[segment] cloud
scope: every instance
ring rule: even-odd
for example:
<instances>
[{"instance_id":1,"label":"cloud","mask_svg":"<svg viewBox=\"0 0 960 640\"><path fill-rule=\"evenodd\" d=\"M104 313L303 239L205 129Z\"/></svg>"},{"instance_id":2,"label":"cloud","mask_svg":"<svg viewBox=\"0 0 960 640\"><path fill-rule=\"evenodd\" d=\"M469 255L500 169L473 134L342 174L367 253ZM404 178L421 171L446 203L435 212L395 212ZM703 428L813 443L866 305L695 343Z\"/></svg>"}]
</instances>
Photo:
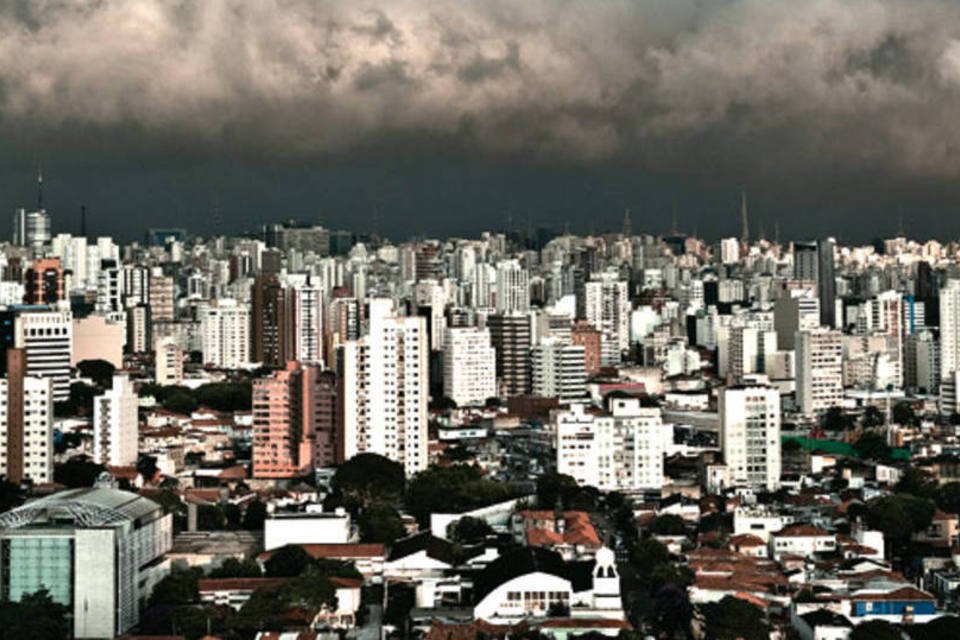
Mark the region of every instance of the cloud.
<instances>
[{"instance_id":1,"label":"cloud","mask_svg":"<svg viewBox=\"0 0 960 640\"><path fill-rule=\"evenodd\" d=\"M176 137L238 151L311 157L375 148L382 140L447 140L470 153L519 155L568 162L625 161L668 167L731 167L737 171L768 170L772 158L784 170L810 171L819 166L871 165L904 176L951 178L960 173L960 128L954 124L960 103L960 5L950 0L617 0L431 1L283 0L178 2L171 0L38 0L4 3L0 9L0 127L22 132L77 128L135 127L148 140Z\"/></svg>"}]
</instances>

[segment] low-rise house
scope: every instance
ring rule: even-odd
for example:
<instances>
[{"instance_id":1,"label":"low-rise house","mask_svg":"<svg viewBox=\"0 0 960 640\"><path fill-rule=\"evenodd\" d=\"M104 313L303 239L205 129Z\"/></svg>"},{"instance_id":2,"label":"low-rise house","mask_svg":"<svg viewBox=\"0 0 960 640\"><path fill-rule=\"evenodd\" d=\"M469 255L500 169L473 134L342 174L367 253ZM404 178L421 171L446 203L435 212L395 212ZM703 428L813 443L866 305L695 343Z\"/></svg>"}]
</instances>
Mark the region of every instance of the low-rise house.
<instances>
[{"instance_id":1,"label":"low-rise house","mask_svg":"<svg viewBox=\"0 0 960 640\"><path fill-rule=\"evenodd\" d=\"M375 583L380 581L383 575L386 552L385 545L376 543L363 543L351 544L306 544L300 545L313 559L320 559L352 562L356 568L365 578L370 579ZM256 557L261 566L272 556L273 551L266 551Z\"/></svg>"},{"instance_id":2,"label":"low-rise house","mask_svg":"<svg viewBox=\"0 0 960 640\"><path fill-rule=\"evenodd\" d=\"M809 557L819 553L835 552L836 548L836 536L823 529L807 524L790 525L771 535L770 544L772 558L779 559L786 555L794 555Z\"/></svg>"},{"instance_id":3,"label":"low-rise house","mask_svg":"<svg viewBox=\"0 0 960 640\"><path fill-rule=\"evenodd\" d=\"M516 541L527 546L548 548L558 552L566 560L592 558L601 546L601 541L586 512L578 511L545 511L523 510L514 514L511 523L512 532Z\"/></svg>"}]
</instances>

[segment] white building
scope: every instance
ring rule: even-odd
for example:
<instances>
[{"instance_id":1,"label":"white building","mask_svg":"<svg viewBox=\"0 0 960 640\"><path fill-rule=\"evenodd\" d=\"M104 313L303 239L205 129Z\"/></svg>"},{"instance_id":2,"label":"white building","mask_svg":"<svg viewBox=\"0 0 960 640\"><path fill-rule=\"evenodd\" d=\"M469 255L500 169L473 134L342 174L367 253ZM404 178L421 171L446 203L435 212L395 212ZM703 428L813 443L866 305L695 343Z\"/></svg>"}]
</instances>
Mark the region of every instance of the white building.
<instances>
[{"instance_id":1,"label":"white building","mask_svg":"<svg viewBox=\"0 0 960 640\"><path fill-rule=\"evenodd\" d=\"M370 299L369 308L369 334L358 340L344 343L339 355L338 368L342 375L344 388L343 443L344 459L363 452L378 453L403 464L406 472L411 475L427 467L427 405L429 386L427 363L428 343L425 320L421 317L402 317L394 315L392 299Z\"/></svg>"},{"instance_id":2,"label":"white building","mask_svg":"<svg viewBox=\"0 0 960 640\"><path fill-rule=\"evenodd\" d=\"M611 338L621 352L629 348L630 338L631 303L629 298L627 281L620 280L617 270L613 270L594 275L592 280L585 284L585 317L587 322Z\"/></svg>"},{"instance_id":3,"label":"white building","mask_svg":"<svg viewBox=\"0 0 960 640\"><path fill-rule=\"evenodd\" d=\"M736 238L724 238L720 240L720 246L721 262L726 265L730 265L738 263L740 258L740 241Z\"/></svg>"},{"instance_id":4,"label":"white building","mask_svg":"<svg viewBox=\"0 0 960 640\"><path fill-rule=\"evenodd\" d=\"M672 426L662 424L660 408L641 408L637 398L617 398L612 401L612 413L599 415L587 411L582 404L571 405L570 409L556 414L557 472L575 478L580 485L596 487L602 491L633 491L660 487L663 483L664 456L667 440L672 438Z\"/></svg>"},{"instance_id":5,"label":"white building","mask_svg":"<svg viewBox=\"0 0 960 640\"><path fill-rule=\"evenodd\" d=\"M797 406L802 413L809 415L821 413L833 406L839 406L843 398L843 337L840 331L822 328L798 332L796 339L796 390Z\"/></svg>"},{"instance_id":6,"label":"white building","mask_svg":"<svg viewBox=\"0 0 960 640\"><path fill-rule=\"evenodd\" d=\"M518 260L502 260L496 266L496 310L503 312L517 311L526 312L530 309L529 272L521 266Z\"/></svg>"},{"instance_id":7,"label":"white building","mask_svg":"<svg viewBox=\"0 0 960 640\"><path fill-rule=\"evenodd\" d=\"M960 279L950 279L940 291L939 305L940 311L940 377L942 382L952 384L955 378L955 374L960 367Z\"/></svg>"},{"instance_id":8,"label":"white building","mask_svg":"<svg viewBox=\"0 0 960 640\"><path fill-rule=\"evenodd\" d=\"M724 388L719 395L720 442L724 457L730 471L732 482L773 491L779 487L781 470L780 429L780 398L778 390L768 387L750 386Z\"/></svg>"},{"instance_id":9,"label":"white building","mask_svg":"<svg viewBox=\"0 0 960 640\"><path fill-rule=\"evenodd\" d=\"M172 547L172 514L165 515L158 504L131 492L100 488L83 488L63 491L32 501L0 515L0 543L4 550L0 563L0 589L13 602L42 588L47 589L53 600L71 610L73 638L111 638L121 635L138 623L140 602L149 596L154 562Z\"/></svg>"},{"instance_id":10,"label":"white building","mask_svg":"<svg viewBox=\"0 0 960 640\"><path fill-rule=\"evenodd\" d=\"M138 455L138 405L139 399L128 376L122 374L113 376L112 387L99 396L94 398L94 449L93 453L94 461L100 464L116 466L127 466L136 464Z\"/></svg>"},{"instance_id":11,"label":"white building","mask_svg":"<svg viewBox=\"0 0 960 640\"><path fill-rule=\"evenodd\" d=\"M212 301L210 305L200 309L201 334L203 362L218 368L239 368L247 365L250 360L250 310L248 304L225 298Z\"/></svg>"},{"instance_id":12,"label":"white building","mask_svg":"<svg viewBox=\"0 0 960 640\"><path fill-rule=\"evenodd\" d=\"M321 364L323 360L323 328L322 324L323 312L322 305L323 293L320 287L308 281L294 283L286 292L287 299L291 309L293 337L294 359L306 364Z\"/></svg>"},{"instance_id":13,"label":"white building","mask_svg":"<svg viewBox=\"0 0 960 640\"><path fill-rule=\"evenodd\" d=\"M155 347L155 383L162 386L171 385L178 385L182 383L184 376L184 359L185 355L175 339L167 337L156 340Z\"/></svg>"},{"instance_id":14,"label":"white building","mask_svg":"<svg viewBox=\"0 0 960 640\"><path fill-rule=\"evenodd\" d=\"M264 550L269 551L290 544L300 545L305 544L345 544L355 541L350 515L340 507L334 512L323 512L322 505L308 505L307 510L303 512L277 512L270 515L264 520Z\"/></svg>"},{"instance_id":15,"label":"white building","mask_svg":"<svg viewBox=\"0 0 960 640\"><path fill-rule=\"evenodd\" d=\"M562 404L584 398L586 391L585 346L576 345L554 338L544 340L533 348L531 354L532 376L532 393L536 396L559 399Z\"/></svg>"},{"instance_id":16,"label":"white building","mask_svg":"<svg viewBox=\"0 0 960 640\"><path fill-rule=\"evenodd\" d=\"M15 324L15 346L26 351L27 375L50 379L53 383L54 401L63 401L69 398L71 356L73 348L73 325L71 311L31 310L17 313Z\"/></svg>"},{"instance_id":17,"label":"white building","mask_svg":"<svg viewBox=\"0 0 960 640\"><path fill-rule=\"evenodd\" d=\"M491 346L489 330L471 327L446 328L443 352L443 375L444 395L461 406L483 405L488 398L497 396L495 349Z\"/></svg>"},{"instance_id":18,"label":"white building","mask_svg":"<svg viewBox=\"0 0 960 640\"><path fill-rule=\"evenodd\" d=\"M26 375L23 379L23 398L22 407L11 407L9 403L10 381L6 379L0 379L0 476L8 476L11 456L18 456L22 462L23 478L30 480L36 484L53 482L53 393L51 380ZM23 442L21 451L14 451L15 439L11 439L11 410L15 413L22 408Z\"/></svg>"}]
</instances>

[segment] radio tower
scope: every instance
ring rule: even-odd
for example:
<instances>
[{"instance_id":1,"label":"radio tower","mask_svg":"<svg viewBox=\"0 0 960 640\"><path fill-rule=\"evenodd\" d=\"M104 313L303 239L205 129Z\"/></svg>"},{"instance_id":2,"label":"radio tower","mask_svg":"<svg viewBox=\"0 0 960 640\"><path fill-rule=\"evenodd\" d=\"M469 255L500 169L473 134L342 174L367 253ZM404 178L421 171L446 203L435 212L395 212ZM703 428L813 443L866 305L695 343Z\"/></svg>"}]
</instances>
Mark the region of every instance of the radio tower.
<instances>
[{"instance_id":1,"label":"radio tower","mask_svg":"<svg viewBox=\"0 0 960 640\"><path fill-rule=\"evenodd\" d=\"M746 195L742 189L741 194L741 242L745 245L749 244L749 226Z\"/></svg>"},{"instance_id":2,"label":"radio tower","mask_svg":"<svg viewBox=\"0 0 960 640\"><path fill-rule=\"evenodd\" d=\"M38 190L37 193L37 211L43 211L43 185L42 166L38 162L37 181Z\"/></svg>"}]
</instances>

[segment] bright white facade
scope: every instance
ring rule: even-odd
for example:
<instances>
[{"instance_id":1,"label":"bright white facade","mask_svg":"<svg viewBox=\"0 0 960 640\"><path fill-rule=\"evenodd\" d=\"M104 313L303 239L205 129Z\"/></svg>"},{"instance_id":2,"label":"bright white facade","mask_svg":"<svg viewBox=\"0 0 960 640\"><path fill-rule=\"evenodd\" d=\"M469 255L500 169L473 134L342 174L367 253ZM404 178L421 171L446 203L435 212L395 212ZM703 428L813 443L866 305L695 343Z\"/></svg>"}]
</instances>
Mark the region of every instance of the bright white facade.
<instances>
[{"instance_id":1,"label":"bright white facade","mask_svg":"<svg viewBox=\"0 0 960 640\"><path fill-rule=\"evenodd\" d=\"M802 413L810 415L821 413L833 406L839 406L843 398L843 337L840 331L822 328L796 333L796 391L797 405Z\"/></svg>"},{"instance_id":2,"label":"bright white facade","mask_svg":"<svg viewBox=\"0 0 960 640\"><path fill-rule=\"evenodd\" d=\"M138 405L139 399L128 376L124 375L114 375L111 389L107 390L101 395L94 398L94 460L100 464L116 466L136 465L138 454Z\"/></svg>"},{"instance_id":3,"label":"bright white facade","mask_svg":"<svg viewBox=\"0 0 960 640\"><path fill-rule=\"evenodd\" d=\"M483 405L486 400L497 395L495 349L491 346L489 330L472 327L446 328L443 355L443 375L444 395L454 401L459 406L474 406Z\"/></svg>"},{"instance_id":4,"label":"bright white facade","mask_svg":"<svg viewBox=\"0 0 960 640\"><path fill-rule=\"evenodd\" d=\"M250 310L248 305L232 299L218 299L200 311L202 351L204 363L220 368L238 368L248 365L250 358Z\"/></svg>"},{"instance_id":5,"label":"bright white facade","mask_svg":"<svg viewBox=\"0 0 960 640\"><path fill-rule=\"evenodd\" d=\"M23 429L23 476L36 484L53 482L53 443L53 397L52 380L28 376L24 378ZM0 379L0 476L7 476L10 452L8 448L9 427L8 418L8 379Z\"/></svg>"},{"instance_id":6,"label":"bright white facade","mask_svg":"<svg viewBox=\"0 0 960 640\"><path fill-rule=\"evenodd\" d=\"M421 317L402 317L394 315L392 299L371 299L369 305L369 334L359 340L345 342L339 354L338 368L343 378L344 413L343 418L344 459L363 452L377 453L402 464L409 476L427 467L427 406L429 391L427 360L429 338L427 334L425 320Z\"/></svg>"},{"instance_id":7,"label":"bright white facade","mask_svg":"<svg viewBox=\"0 0 960 640\"><path fill-rule=\"evenodd\" d=\"M617 347L620 352L629 348L630 340L630 325L631 307L627 282L620 279L616 270L594 275L594 279L585 284L585 315L587 322L605 334Z\"/></svg>"},{"instance_id":8,"label":"bright white facade","mask_svg":"<svg viewBox=\"0 0 960 640\"><path fill-rule=\"evenodd\" d=\"M313 510L309 509L305 512L271 514L264 522L264 550L269 551L290 544L344 544L352 541L353 534L350 515L343 509L338 509L332 513L324 513L321 509Z\"/></svg>"},{"instance_id":9,"label":"bright white facade","mask_svg":"<svg viewBox=\"0 0 960 640\"><path fill-rule=\"evenodd\" d=\"M521 265L518 260L505 260L497 263L496 274L496 307L498 311L505 312L516 311L525 312L530 309L529 274Z\"/></svg>"},{"instance_id":10,"label":"bright white facade","mask_svg":"<svg viewBox=\"0 0 960 640\"><path fill-rule=\"evenodd\" d=\"M71 311L62 310L31 310L18 313L15 324L15 347L25 349L27 365L27 375L50 379L53 384L54 401L68 400L69 394L71 358L73 347L73 324Z\"/></svg>"},{"instance_id":11,"label":"bright white facade","mask_svg":"<svg viewBox=\"0 0 960 640\"><path fill-rule=\"evenodd\" d=\"M557 471L575 478L580 485L596 487L602 491L631 491L660 487L663 483L664 455L667 439L672 440L672 426L662 424L660 408L640 408L639 400L630 398L613 399L612 414L598 415L587 411L583 405L577 404L556 415Z\"/></svg>"},{"instance_id":12,"label":"bright white facade","mask_svg":"<svg viewBox=\"0 0 960 640\"><path fill-rule=\"evenodd\" d=\"M533 347L531 354L532 376L532 395L549 398L555 397L564 403L583 398L586 393L585 347L581 345L574 345L555 338L550 338Z\"/></svg>"},{"instance_id":13,"label":"bright white facade","mask_svg":"<svg viewBox=\"0 0 960 640\"><path fill-rule=\"evenodd\" d=\"M165 337L156 341L155 348L155 383L162 386L171 385L178 385L182 383L184 376L184 362L185 354L174 339L169 337Z\"/></svg>"},{"instance_id":14,"label":"bright white facade","mask_svg":"<svg viewBox=\"0 0 960 640\"><path fill-rule=\"evenodd\" d=\"M720 431L720 444L733 482L771 491L775 491L780 486L781 466L780 429L780 398L778 390L768 387L750 386L746 387L730 387L722 390L719 397Z\"/></svg>"}]
</instances>

